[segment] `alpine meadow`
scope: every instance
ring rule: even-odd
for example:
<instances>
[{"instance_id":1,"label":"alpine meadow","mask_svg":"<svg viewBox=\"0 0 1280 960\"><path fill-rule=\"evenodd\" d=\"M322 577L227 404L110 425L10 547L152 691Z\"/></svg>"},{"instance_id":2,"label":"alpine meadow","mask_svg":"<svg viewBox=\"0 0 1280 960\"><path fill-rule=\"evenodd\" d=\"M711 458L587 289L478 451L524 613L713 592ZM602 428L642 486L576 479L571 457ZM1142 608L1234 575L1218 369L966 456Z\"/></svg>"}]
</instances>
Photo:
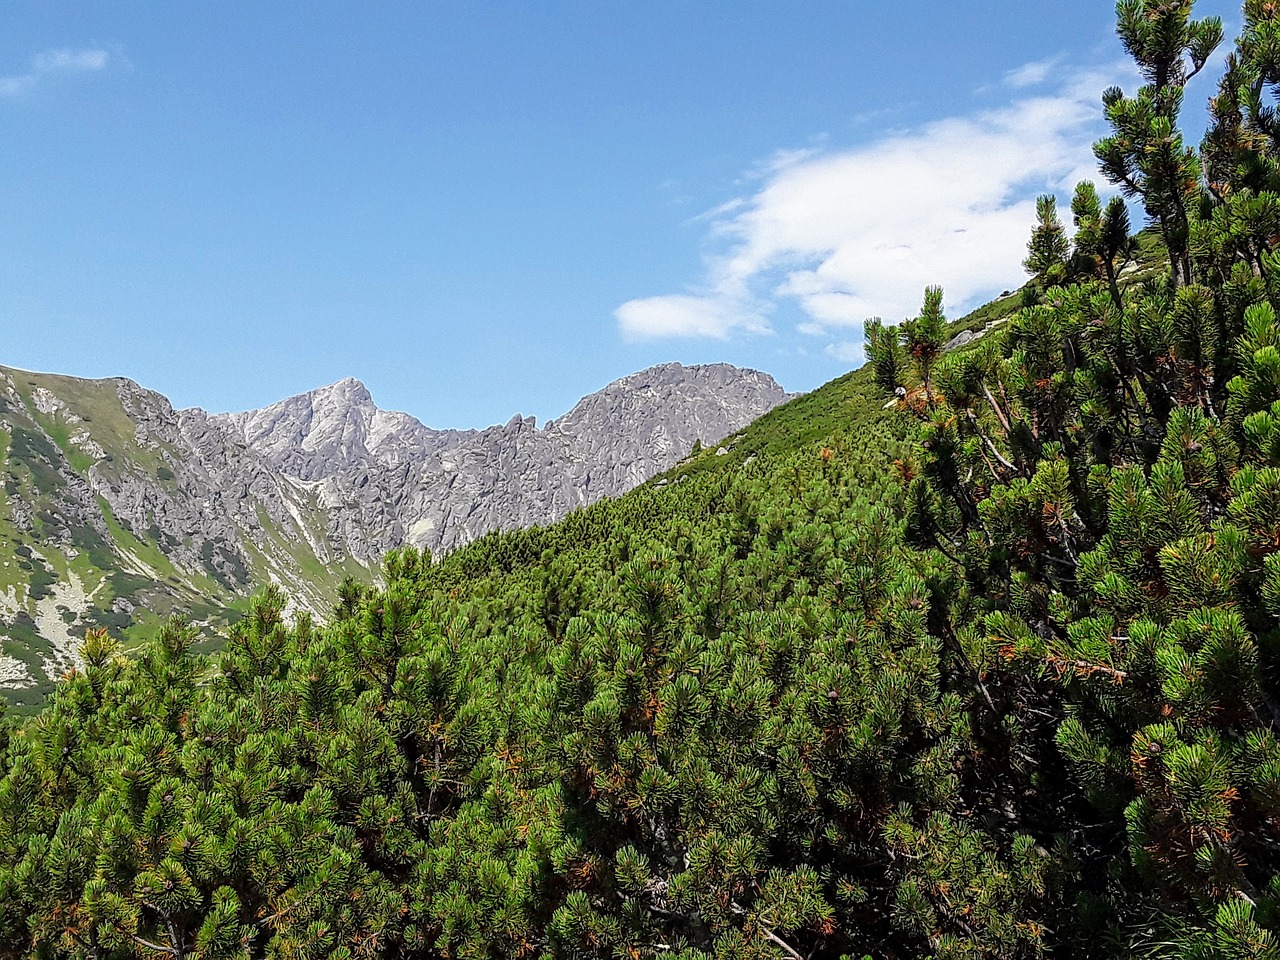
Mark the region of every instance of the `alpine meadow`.
<instances>
[{"instance_id":1,"label":"alpine meadow","mask_svg":"<svg viewBox=\"0 0 1280 960\"><path fill-rule=\"evenodd\" d=\"M1221 62L1222 22L1194 16L1193 0L1119 0L1116 32L1142 79L1137 90L1100 92L1109 134L1094 145L1100 176L1061 200L1045 195L1028 230L1026 285L965 317L948 321L942 288L927 288L918 316L896 325L866 322L866 365L783 405L627 494L580 508L553 525L489 534L437 556L407 547L389 552L376 586L347 578L328 617L296 613L280 586L267 586L215 643L178 618L135 651L95 627L40 713L0 716L0 959L507 958L730 960L1149 958L1280 960L1280 3L1247 0L1197 148L1180 131L1187 81Z\"/></svg>"}]
</instances>

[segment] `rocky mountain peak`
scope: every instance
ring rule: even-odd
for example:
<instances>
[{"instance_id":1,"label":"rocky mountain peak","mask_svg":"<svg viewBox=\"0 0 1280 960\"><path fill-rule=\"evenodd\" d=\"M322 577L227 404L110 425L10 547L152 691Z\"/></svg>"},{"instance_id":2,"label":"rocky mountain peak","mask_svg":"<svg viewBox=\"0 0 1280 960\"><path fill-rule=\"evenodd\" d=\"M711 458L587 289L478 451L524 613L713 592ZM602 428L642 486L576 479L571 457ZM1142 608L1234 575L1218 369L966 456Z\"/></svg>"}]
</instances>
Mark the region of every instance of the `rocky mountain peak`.
<instances>
[{"instance_id":1,"label":"rocky mountain peak","mask_svg":"<svg viewBox=\"0 0 1280 960\"><path fill-rule=\"evenodd\" d=\"M344 466L382 460L397 462L404 459L404 448L419 449L437 434L408 414L379 410L365 384L351 376L335 383L300 394L256 410L218 415L214 419L226 425L243 443L277 461L280 468L302 480L312 480L337 472Z\"/></svg>"},{"instance_id":2,"label":"rocky mountain peak","mask_svg":"<svg viewBox=\"0 0 1280 960\"><path fill-rule=\"evenodd\" d=\"M712 444L788 398L769 375L724 364L686 366L668 362L622 378L581 400L569 412L538 429L536 419L516 414L506 424L477 431L434 430L407 414L381 411L358 380L346 380L266 407L224 418L249 447L266 455L283 474L301 481L325 479L327 500L340 505L339 536L356 557L374 558L403 541L438 553L493 530L552 522L575 508L625 491L672 465L698 441Z\"/></svg>"},{"instance_id":3,"label":"rocky mountain peak","mask_svg":"<svg viewBox=\"0 0 1280 960\"><path fill-rule=\"evenodd\" d=\"M318 407L340 405L358 408L374 407L373 398L364 383L353 377L346 377L332 384L314 389L303 395L310 398L313 405Z\"/></svg>"},{"instance_id":4,"label":"rocky mountain peak","mask_svg":"<svg viewBox=\"0 0 1280 960\"><path fill-rule=\"evenodd\" d=\"M726 411L739 407L746 409L768 408L784 401L788 397L780 385L768 374L723 363L685 366L676 361L654 366L622 378L583 399L568 413L556 421L561 428L576 432L606 417L614 417L617 430L633 429L651 416L653 411L679 406L696 421L712 417L708 427L720 421L712 410ZM720 439L724 435L706 436L695 437L707 443Z\"/></svg>"}]
</instances>

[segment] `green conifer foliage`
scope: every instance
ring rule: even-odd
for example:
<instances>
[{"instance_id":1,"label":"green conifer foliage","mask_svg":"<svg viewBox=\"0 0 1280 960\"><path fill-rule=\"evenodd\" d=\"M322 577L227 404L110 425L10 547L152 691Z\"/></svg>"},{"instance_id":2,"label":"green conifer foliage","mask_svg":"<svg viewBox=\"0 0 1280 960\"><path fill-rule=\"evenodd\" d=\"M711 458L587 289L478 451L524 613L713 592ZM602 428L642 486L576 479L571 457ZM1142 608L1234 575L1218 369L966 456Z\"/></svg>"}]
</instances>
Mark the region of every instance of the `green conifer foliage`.
<instances>
[{"instance_id":1,"label":"green conifer foliage","mask_svg":"<svg viewBox=\"0 0 1280 960\"><path fill-rule=\"evenodd\" d=\"M1223 38L1220 19L1192 20L1193 0L1121 0L1117 4L1117 33L1147 83L1130 99L1115 87L1105 92L1102 98L1113 134L1094 145L1104 176L1128 196L1140 199L1149 217L1158 224L1172 263L1173 283L1191 283L1189 244L1190 221L1200 194L1200 163L1195 150L1185 145L1176 125L1187 82L1202 70Z\"/></svg>"},{"instance_id":2,"label":"green conifer foliage","mask_svg":"<svg viewBox=\"0 0 1280 960\"><path fill-rule=\"evenodd\" d=\"M933 371L942 353L945 341L946 320L942 309L943 293L941 287L929 287L925 291L921 312L916 318L904 322L901 326L902 342L913 365L915 375L920 382L924 400L928 405L933 403Z\"/></svg>"},{"instance_id":3,"label":"green conifer foliage","mask_svg":"<svg viewBox=\"0 0 1280 960\"><path fill-rule=\"evenodd\" d=\"M1078 184L1071 205L1076 232L1071 242L1074 250L1074 261L1069 272L1073 278L1090 275L1106 279L1114 306L1123 310L1123 304L1117 280L1119 271L1131 260L1136 252L1136 242L1132 239L1127 208L1122 197L1111 197L1104 209L1101 205L1095 185L1087 180Z\"/></svg>"},{"instance_id":4,"label":"green conifer foliage","mask_svg":"<svg viewBox=\"0 0 1280 960\"><path fill-rule=\"evenodd\" d=\"M876 380L880 387L888 392L893 393L906 382L907 370L906 358L899 339L899 332L891 327L886 327L879 318L871 318L864 325L864 337L865 351L868 359L874 368Z\"/></svg>"},{"instance_id":5,"label":"green conifer foliage","mask_svg":"<svg viewBox=\"0 0 1280 960\"><path fill-rule=\"evenodd\" d=\"M1148 83L1132 100L1110 90L1104 98L1114 133L1097 145L1104 175L1143 202L1171 254L1171 278L1124 286L1114 263L1134 250L1117 239L1093 187L1076 188L1074 252L1053 262L1079 265L1070 283L1052 287L973 353L944 358L938 381L943 404L924 415L922 468L911 482L912 536L950 558L961 582L942 581L932 601L950 605L964 652L1004 721L1024 729L1046 715L1069 779L1068 808L1087 801L1103 824L1079 831L1071 860L1099 859L1121 833L1129 853L1104 885L1089 883L1074 923L1101 922L1121 952L1139 949L1155 928L1187 956L1268 955L1277 891L1269 752L1279 715L1272 692L1276 550L1280 547L1274 416L1280 409L1280 363L1272 363L1279 328L1271 299L1274 195L1266 191L1270 145L1245 128L1270 116L1258 106L1261 39L1273 16L1267 5L1252 5L1228 77L1255 78L1253 91L1223 89L1213 106L1218 123L1205 140L1208 181L1176 128L1185 81L1202 67L1221 34L1216 21L1192 21L1190 4L1119 4L1120 34ZM1027 265L1044 280L1045 204ZM1044 762L1022 791L1053 768ZM1053 837L1030 832L1048 850Z\"/></svg>"},{"instance_id":6,"label":"green conifer foliage","mask_svg":"<svg viewBox=\"0 0 1280 960\"><path fill-rule=\"evenodd\" d=\"M1058 216L1055 196L1043 195L1037 199L1037 224L1033 231L1024 266L1037 283L1045 287L1057 285L1066 279L1069 271L1067 257L1070 247L1063 225Z\"/></svg>"},{"instance_id":7,"label":"green conifer foliage","mask_svg":"<svg viewBox=\"0 0 1280 960\"><path fill-rule=\"evenodd\" d=\"M978 341L950 351L941 289L928 288L919 315L894 328L867 322L868 367L787 405L725 444L726 456L692 458L660 480L549 527L491 535L438 560L409 549L389 554L379 586L345 585L330 616L288 615L280 591L267 589L210 660L193 653L193 631L176 622L135 656L95 632L42 715L0 728L0 957L85 958L822 958L1280 957L1280 348L1274 110L1280 30L1273 4L1249 0L1199 159L1176 128L1186 84L1220 40L1219 24L1192 18L1192 3L1121 0L1118 32L1145 80L1136 95L1105 94L1112 134L1097 145L1104 175L1142 204L1156 231L1131 238L1124 200L1076 187L1071 241L1046 198L1028 250L1034 281Z\"/></svg>"}]
</instances>

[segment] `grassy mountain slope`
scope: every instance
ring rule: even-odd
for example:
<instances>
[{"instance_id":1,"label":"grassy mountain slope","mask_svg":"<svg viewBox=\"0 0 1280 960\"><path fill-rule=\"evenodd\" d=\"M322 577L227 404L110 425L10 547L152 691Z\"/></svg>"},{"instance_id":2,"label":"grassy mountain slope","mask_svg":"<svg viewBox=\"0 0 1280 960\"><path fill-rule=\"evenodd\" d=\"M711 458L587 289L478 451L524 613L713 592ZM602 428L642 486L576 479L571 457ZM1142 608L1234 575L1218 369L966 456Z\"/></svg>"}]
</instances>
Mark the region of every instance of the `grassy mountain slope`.
<instances>
[{"instance_id":1,"label":"grassy mountain slope","mask_svg":"<svg viewBox=\"0 0 1280 960\"><path fill-rule=\"evenodd\" d=\"M122 380L85 380L0 367L0 436L5 452L4 496L0 501L0 680L0 696L16 706L38 704L46 697L55 678L71 665L70 647L89 630L104 627L131 647L153 636L168 616L179 614L201 625L208 638L242 615L253 583L282 582L299 591L300 602L327 605L343 576L365 572L359 565L332 559L321 564L305 538L261 513L255 529L210 536L196 529L180 539L156 520L156 512L208 489L190 478L189 450L164 433L139 433L139 409L153 397ZM111 508L132 490L146 493L132 521ZM295 509L321 530L319 510L298 490ZM262 545L247 555L237 548L252 541Z\"/></svg>"},{"instance_id":2,"label":"grassy mountain slope","mask_svg":"<svg viewBox=\"0 0 1280 960\"><path fill-rule=\"evenodd\" d=\"M15 700L38 699L48 691L50 680L70 664L64 650L48 638L102 626L127 629L135 639L154 632L157 621L180 606L194 608L210 594L223 600L221 586L206 576L189 585L173 583L169 578L179 579L157 545L119 525L105 500L92 496L97 515L83 510L89 489L67 489L98 461L105 476L113 476L116 462L132 459L158 473L164 466L151 451L136 447L132 426L108 384L5 370L12 387L4 398L8 468L5 478L4 516L0 516L0 562L6 623L3 651L35 685L13 695ZM32 525L14 522L14 510L28 510L35 515ZM149 582L168 585L148 591ZM55 625L65 618L71 618L63 629ZM55 407L52 396L64 400Z\"/></svg>"}]
</instances>

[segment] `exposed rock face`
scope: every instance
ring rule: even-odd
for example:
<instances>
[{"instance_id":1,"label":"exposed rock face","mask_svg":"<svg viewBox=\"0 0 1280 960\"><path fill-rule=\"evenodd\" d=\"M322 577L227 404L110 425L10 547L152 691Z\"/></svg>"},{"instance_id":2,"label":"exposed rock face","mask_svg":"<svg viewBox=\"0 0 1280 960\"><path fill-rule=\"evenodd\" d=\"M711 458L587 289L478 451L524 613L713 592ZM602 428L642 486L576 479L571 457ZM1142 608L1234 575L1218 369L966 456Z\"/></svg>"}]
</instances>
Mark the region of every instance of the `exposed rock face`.
<instances>
[{"instance_id":1,"label":"exposed rock face","mask_svg":"<svg viewBox=\"0 0 1280 960\"><path fill-rule=\"evenodd\" d=\"M580 401L569 413L539 429L532 418L513 417L507 424L478 431L432 430L407 414L379 410L362 384L350 379L252 412L214 417L234 429L247 446L266 456L283 475L314 485L330 518L329 535L335 546L368 563L402 542L440 553L493 530L553 522L573 509L628 490L670 466L689 452L696 439L710 445L787 399L783 389L768 375L723 364L687 367L673 363L654 367L617 381Z\"/></svg>"},{"instance_id":2,"label":"exposed rock face","mask_svg":"<svg viewBox=\"0 0 1280 960\"><path fill-rule=\"evenodd\" d=\"M552 522L577 507L621 493L672 465L698 441L712 445L786 399L779 385L765 374L730 367L666 364L616 381L543 427L517 415L505 425L466 431L431 429L407 414L379 410L362 384L350 379L246 413L211 415L201 410L175 410L166 398L125 379L85 380L0 368L0 443L4 443L4 494L0 513L0 688L45 688L50 678L75 662L75 648L86 629L101 626L117 632L139 623L151 629L170 611L217 621L247 591L268 581L283 583L299 606L324 611L344 575L368 576L388 549L407 543L440 553L491 531Z\"/></svg>"}]
</instances>

